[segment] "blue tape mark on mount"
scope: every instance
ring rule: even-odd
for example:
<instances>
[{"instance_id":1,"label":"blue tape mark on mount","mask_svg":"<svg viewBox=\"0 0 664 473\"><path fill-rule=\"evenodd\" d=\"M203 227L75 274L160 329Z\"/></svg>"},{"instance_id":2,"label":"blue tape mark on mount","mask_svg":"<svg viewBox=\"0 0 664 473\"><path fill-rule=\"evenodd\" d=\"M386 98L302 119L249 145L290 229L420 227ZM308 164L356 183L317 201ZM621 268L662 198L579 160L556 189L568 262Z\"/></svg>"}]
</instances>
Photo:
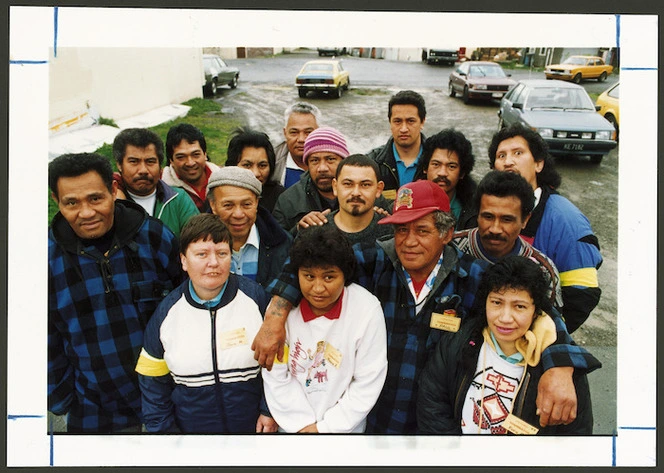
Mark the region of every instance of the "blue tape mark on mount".
<instances>
[{"instance_id":1,"label":"blue tape mark on mount","mask_svg":"<svg viewBox=\"0 0 664 473\"><path fill-rule=\"evenodd\" d=\"M7 418L9 420L14 420L22 418L42 418L45 416L41 415L8 415Z\"/></svg>"},{"instance_id":2,"label":"blue tape mark on mount","mask_svg":"<svg viewBox=\"0 0 664 473\"><path fill-rule=\"evenodd\" d=\"M50 445L50 455L49 462L50 466L54 466L53 463L54 454L53 449L53 418L49 418L49 427L50 439L49 437Z\"/></svg>"},{"instance_id":3,"label":"blue tape mark on mount","mask_svg":"<svg viewBox=\"0 0 664 473\"><path fill-rule=\"evenodd\" d=\"M10 60L10 64L48 64L48 60Z\"/></svg>"},{"instance_id":4,"label":"blue tape mark on mount","mask_svg":"<svg viewBox=\"0 0 664 473\"><path fill-rule=\"evenodd\" d=\"M54 57L57 57L57 48L58 28L58 6L54 7Z\"/></svg>"},{"instance_id":5,"label":"blue tape mark on mount","mask_svg":"<svg viewBox=\"0 0 664 473\"><path fill-rule=\"evenodd\" d=\"M616 431L614 430L612 438L612 466L615 467L616 465Z\"/></svg>"},{"instance_id":6,"label":"blue tape mark on mount","mask_svg":"<svg viewBox=\"0 0 664 473\"><path fill-rule=\"evenodd\" d=\"M621 67L621 70L650 70L657 71L658 69L659 68L651 67Z\"/></svg>"},{"instance_id":7,"label":"blue tape mark on mount","mask_svg":"<svg viewBox=\"0 0 664 473\"><path fill-rule=\"evenodd\" d=\"M620 36L621 20L621 16L620 14L616 14L616 40L617 48L620 48Z\"/></svg>"},{"instance_id":8,"label":"blue tape mark on mount","mask_svg":"<svg viewBox=\"0 0 664 473\"><path fill-rule=\"evenodd\" d=\"M618 429L625 430L656 430L656 427L652 426L622 426Z\"/></svg>"}]
</instances>

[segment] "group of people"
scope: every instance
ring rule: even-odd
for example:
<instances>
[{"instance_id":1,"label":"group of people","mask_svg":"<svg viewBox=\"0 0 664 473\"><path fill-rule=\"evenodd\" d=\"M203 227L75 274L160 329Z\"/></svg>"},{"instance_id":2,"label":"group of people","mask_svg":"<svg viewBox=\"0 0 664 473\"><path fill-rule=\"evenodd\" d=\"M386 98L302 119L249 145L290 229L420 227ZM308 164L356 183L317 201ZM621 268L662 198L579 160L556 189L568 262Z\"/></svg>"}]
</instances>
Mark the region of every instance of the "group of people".
<instances>
[{"instance_id":1,"label":"group of people","mask_svg":"<svg viewBox=\"0 0 664 473\"><path fill-rule=\"evenodd\" d=\"M425 101L417 92L405 90L392 96L387 107L392 136L385 145L363 154L350 154L345 136L337 129L321 125L321 112L313 105L299 101L284 111L284 142L274 148L265 133L241 127L232 135L223 167L210 162L202 132L186 122L171 127L165 141L148 129L123 129L112 143L117 173L107 158L93 153L63 155L49 163L49 188L59 210L49 227L48 406L53 415L67 415L67 431L88 433L139 432L197 433L298 432L397 434L525 433L591 434L593 422L587 374L601 366L597 359L573 341L570 334L583 324L600 299L597 270L603 261L588 219L556 190L561 182L542 137L532 130L514 126L495 132L488 150L491 170L477 184L471 176L475 161L471 142L458 130L445 129L427 138L422 132L426 117Z\"/></svg>"}]
</instances>

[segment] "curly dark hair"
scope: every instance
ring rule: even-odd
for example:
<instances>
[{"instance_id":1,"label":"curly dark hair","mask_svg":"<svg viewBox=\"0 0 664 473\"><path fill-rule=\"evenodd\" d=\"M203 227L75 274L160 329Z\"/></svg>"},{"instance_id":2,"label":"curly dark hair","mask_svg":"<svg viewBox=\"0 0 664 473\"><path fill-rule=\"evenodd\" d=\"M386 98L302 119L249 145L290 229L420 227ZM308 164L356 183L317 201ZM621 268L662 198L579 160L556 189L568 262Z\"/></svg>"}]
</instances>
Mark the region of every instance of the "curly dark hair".
<instances>
[{"instance_id":1,"label":"curly dark hair","mask_svg":"<svg viewBox=\"0 0 664 473\"><path fill-rule=\"evenodd\" d=\"M129 128L121 131L116 135L112 145L114 159L117 163L121 164L125 154L127 145L131 145L140 148L146 148L152 143L155 147L160 167L164 165L164 144L161 138L153 131L143 128Z\"/></svg>"},{"instance_id":2,"label":"curly dark hair","mask_svg":"<svg viewBox=\"0 0 664 473\"><path fill-rule=\"evenodd\" d=\"M497 150L500 143L508 139L519 136L525 139L528 144L531 153L536 162L544 161L543 169L537 175L537 184L541 187L547 186L553 189L557 189L561 183L561 177L555 168L553 163L553 159L549 153L549 149L547 144L540 134L517 123L502 129L494 134L488 149L489 164L491 169L494 168Z\"/></svg>"},{"instance_id":3,"label":"curly dark hair","mask_svg":"<svg viewBox=\"0 0 664 473\"><path fill-rule=\"evenodd\" d=\"M346 286L350 284L355 275L357 264L350 241L334 226L328 224L321 226L313 226L300 230L290 250L290 267L296 271L303 267L329 267L336 266L343 272Z\"/></svg>"},{"instance_id":4,"label":"curly dark hair","mask_svg":"<svg viewBox=\"0 0 664 473\"><path fill-rule=\"evenodd\" d=\"M426 139L423 145L423 154L415 175L415 180L427 178L426 173L432 156L436 149L445 149L456 152L459 158L460 174L462 177L457 184L455 189L456 195L463 204L471 201L477 184L470 175L475 163L475 158L472 149L472 143L460 132L451 128L442 130L438 133L431 136Z\"/></svg>"},{"instance_id":5,"label":"curly dark hair","mask_svg":"<svg viewBox=\"0 0 664 473\"><path fill-rule=\"evenodd\" d=\"M174 148L184 140L191 144L198 142L203 152L206 153L206 140L201 130L191 124L181 123L170 128L167 134L166 141L166 152L169 162L173 160L173 154Z\"/></svg>"},{"instance_id":6,"label":"curly dark hair","mask_svg":"<svg viewBox=\"0 0 664 473\"><path fill-rule=\"evenodd\" d=\"M48 168L48 177L49 187L54 196L58 199L58 180L62 177L77 177L92 171L98 173L107 189L112 193L113 181L113 170L109 160L105 157L96 153L74 153L59 156L50 162Z\"/></svg>"},{"instance_id":7,"label":"curly dark hair","mask_svg":"<svg viewBox=\"0 0 664 473\"><path fill-rule=\"evenodd\" d=\"M424 120L426 116L426 110L424 98L418 93L411 90L405 90L399 92L391 97L388 106L388 120L390 120L392 115L392 105L412 105L417 107L420 120Z\"/></svg>"},{"instance_id":8,"label":"curly dark hair","mask_svg":"<svg viewBox=\"0 0 664 473\"><path fill-rule=\"evenodd\" d=\"M486 301L489 293L506 289L526 290L533 300L535 307L535 314L550 311L551 305L548 295L549 286L543 271L537 263L526 257L515 255L511 255L503 258L491 266L483 273L482 278L475 296L474 311L486 325Z\"/></svg>"},{"instance_id":9,"label":"curly dark hair","mask_svg":"<svg viewBox=\"0 0 664 473\"><path fill-rule=\"evenodd\" d=\"M475 195L475 206L479 211L481 199L483 195L489 195L497 197L516 197L521 203L521 217L525 219L533 210L535 201L535 197L532 188L525 178L515 173L493 170L485 175L478 185Z\"/></svg>"},{"instance_id":10,"label":"curly dark hair","mask_svg":"<svg viewBox=\"0 0 664 473\"><path fill-rule=\"evenodd\" d=\"M237 166L240 161L242 153L245 147L263 148L266 152L270 170L268 177L268 181L272 179L274 173L276 162L276 157L274 149L267 134L248 128L239 127L234 130L228 145L226 166Z\"/></svg>"},{"instance_id":11,"label":"curly dark hair","mask_svg":"<svg viewBox=\"0 0 664 473\"><path fill-rule=\"evenodd\" d=\"M233 244L232 237L229 230L220 218L217 215L206 213L191 216L182 229L180 235L180 253L184 255L189 245L195 242L211 238L214 243L227 242L232 250Z\"/></svg>"}]
</instances>

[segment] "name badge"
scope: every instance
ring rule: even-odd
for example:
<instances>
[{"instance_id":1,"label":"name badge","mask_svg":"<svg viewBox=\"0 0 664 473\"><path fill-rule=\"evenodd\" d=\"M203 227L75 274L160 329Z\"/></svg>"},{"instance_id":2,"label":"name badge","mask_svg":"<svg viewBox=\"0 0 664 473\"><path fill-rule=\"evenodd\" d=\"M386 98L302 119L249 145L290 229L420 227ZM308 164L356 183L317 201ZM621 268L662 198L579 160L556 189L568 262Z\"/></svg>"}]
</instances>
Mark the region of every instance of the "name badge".
<instances>
[{"instance_id":1,"label":"name badge","mask_svg":"<svg viewBox=\"0 0 664 473\"><path fill-rule=\"evenodd\" d=\"M460 327L461 319L456 316L456 311L452 309L448 309L442 314L433 312L431 316L430 327L436 329L456 333Z\"/></svg>"},{"instance_id":2,"label":"name badge","mask_svg":"<svg viewBox=\"0 0 664 473\"><path fill-rule=\"evenodd\" d=\"M538 433L539 429L533 426L521 419L510 413L507 417L502 423L502 427L503 427L510 432L516 435L534 435Z\"/></svg>"},{"instance_id":3,"label":"name badge","mask_svg":"<svg viewBox=\"0 0 664 473\"><path fill-rule=\"evenodd\" d=\"M324 355L324 359L330 363L333 366L338 369L340 366L342 359L342 353L336 349L329 343L327 343L325 348Z\"/></svg>"},{"instance_id":4,"label":"name badge","mask_svg":"<svg viewBox=\"0 0 664 473\"><path fill-rule=\"evenodd\" d=\"M239 346L248 344L246 333L246 329L243 327L241 328L221 333L219 343L222 350L233 348Z\"/></svg>"},{"instance_id":5,"label":"name badge","mask_svg":"<svg viewBox=\"0 0 664 473\"><path fill-rule=\"evenodd\" d=\"M396 189L393 189L389 190L385 190L382 192L382 196L387 199L394 200L396 199Z\"/></svg>"}]
</instances>

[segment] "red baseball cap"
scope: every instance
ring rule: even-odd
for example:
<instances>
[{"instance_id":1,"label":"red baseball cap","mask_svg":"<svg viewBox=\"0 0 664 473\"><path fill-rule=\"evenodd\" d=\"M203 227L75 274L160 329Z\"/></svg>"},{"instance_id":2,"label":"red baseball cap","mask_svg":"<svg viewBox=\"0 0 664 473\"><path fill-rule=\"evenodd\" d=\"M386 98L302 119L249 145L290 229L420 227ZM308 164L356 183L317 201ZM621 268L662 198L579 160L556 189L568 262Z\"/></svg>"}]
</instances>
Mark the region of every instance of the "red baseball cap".
<instances>
[{"instance_id":1,"label":"red baseball cap","mask_svg":"<svg viewBox=\"0 0 664 473\"><path fill-rule=\"evenodd\" d=\"M446 193L439 185L427 180L419 180L406 184L399 188L397 194L392 215L383 218L377 223L384 224L398 224L409 223L437 210L446 212L450 212L450 204L449 199Z\"/></svg>"}]
</instances>

